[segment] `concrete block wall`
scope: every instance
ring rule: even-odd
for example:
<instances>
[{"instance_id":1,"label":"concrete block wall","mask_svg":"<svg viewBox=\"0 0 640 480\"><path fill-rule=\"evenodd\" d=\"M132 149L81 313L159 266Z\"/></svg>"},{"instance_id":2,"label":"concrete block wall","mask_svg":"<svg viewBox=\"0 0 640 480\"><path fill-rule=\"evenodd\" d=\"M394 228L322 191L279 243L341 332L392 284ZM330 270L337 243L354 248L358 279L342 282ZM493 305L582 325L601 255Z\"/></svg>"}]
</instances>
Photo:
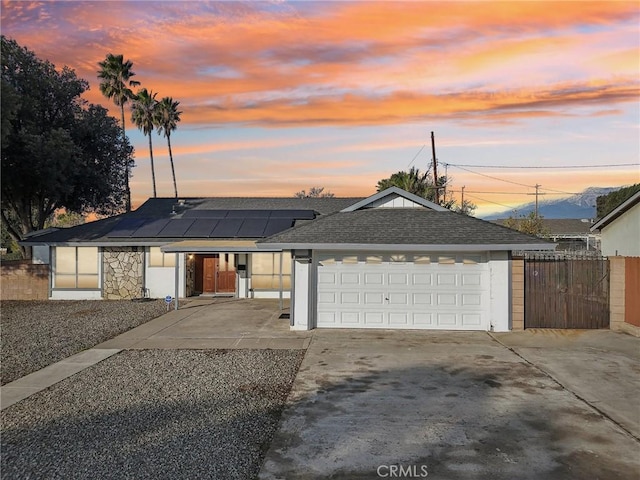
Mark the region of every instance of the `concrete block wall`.
<instances>
[{"instance_id":1,"label":"concrete block wall","mask_svg":"<svg viewBox=\"0 0 640 480\"><path fill-rule=\"evenodd\" d=\"M515 331L519 331L524 330L525 295L524 294L524 259L520 258L513 258L511 264L511 286L512 330Z\"/></svg>"},{"instance_id":2,"label":"concrete block wall","mask_svg":"<svg viewBox=\"0 0 640 480\"><path fill-rule=\"evenodd\" d=\"M637 296L639 292L627 292L626 277L626 257L616 256L614 257L609 257L610 271L610 329L616 331L622 331L636 336L640 336L640 328L626 321L626 301L628 294Z\"/></svg>"},{"instance_id":3,"label":"concrete block wall","mask_svg":"<svg viewBox=\"0 0 640 480\"><path fill-rule=\"evenodd\" d=\"M49 295L49 265L43 264L32 264L27 261L22 262L9 262L3 263L0 267L0 300L47 300Z\"/></svg>"}]
</instances>

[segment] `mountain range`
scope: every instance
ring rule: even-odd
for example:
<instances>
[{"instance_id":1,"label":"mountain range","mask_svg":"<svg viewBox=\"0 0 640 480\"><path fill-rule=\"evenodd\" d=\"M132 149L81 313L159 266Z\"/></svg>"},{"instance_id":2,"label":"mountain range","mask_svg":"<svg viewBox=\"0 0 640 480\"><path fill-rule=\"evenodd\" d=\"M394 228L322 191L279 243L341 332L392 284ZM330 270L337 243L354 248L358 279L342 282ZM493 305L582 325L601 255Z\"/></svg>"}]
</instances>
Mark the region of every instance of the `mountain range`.
<instances>
[{"instance_id":1,"label":"mountain range","mask_svg":"<svg viewBox=\"0 0 640 480\"><path fill-rule=\"evenodd\" d=\"M539 200L538 211L541 216L548 219L565 219L569 218L592 219L596 219L596 200L598 196L605 195L620 188L621 187L589 187L580 193L567 197L554 200ZM535 202L531 202L517 207L481 217L485 220L490 220L503 219L512 216L518 216L527 215L535 210Z\"/></svg>"}]
</instances>

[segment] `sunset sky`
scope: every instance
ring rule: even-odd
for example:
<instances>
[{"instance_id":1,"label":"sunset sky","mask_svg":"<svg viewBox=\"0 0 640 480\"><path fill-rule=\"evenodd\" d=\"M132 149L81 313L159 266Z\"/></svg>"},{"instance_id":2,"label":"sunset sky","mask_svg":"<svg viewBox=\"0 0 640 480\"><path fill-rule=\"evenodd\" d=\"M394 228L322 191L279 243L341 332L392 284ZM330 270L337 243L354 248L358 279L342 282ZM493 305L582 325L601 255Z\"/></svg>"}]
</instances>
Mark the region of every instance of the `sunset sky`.
<instances>
[{"instance_id":1,"label":"sunset sky","mask_svg":"<svg viewBox=\"0 0 640 480\"><path fill-rule=\"evenodd\" d=\"M549 200L592 186L620 186L640 182L640 3L635 2L520 2L343 2L67 1L44 2L2 1L1 32L60 68L67 64L92 85L84 98L107 107L119 119L119 110L98 91L97 65L108 53L121 54L133 62L136 79L153 92L179 100L183 119L171 137L180 196L287 196L312 186L322 186L339 196L365 196L375 192L376 181L414 165L424 171L431 162L430 132L434 130L440 171L452 177L456 198L464 185L465 197L478 204L477 216L532 201L536 183ZM132 124L127 110L127 133L137 152L131 193L136 206L152 194L148 141ZM153 133L158 196L173 194L166 140Z\"/></svg>"}]
</instances>

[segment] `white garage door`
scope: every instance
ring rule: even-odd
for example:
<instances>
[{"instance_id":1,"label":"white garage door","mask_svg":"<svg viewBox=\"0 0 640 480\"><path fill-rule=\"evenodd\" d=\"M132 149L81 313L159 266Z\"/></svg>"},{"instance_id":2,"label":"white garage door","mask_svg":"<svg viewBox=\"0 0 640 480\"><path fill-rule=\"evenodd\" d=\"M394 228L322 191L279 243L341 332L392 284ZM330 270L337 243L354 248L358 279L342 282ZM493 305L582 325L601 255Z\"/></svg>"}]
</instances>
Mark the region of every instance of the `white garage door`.
<instances>
[{"instance_id":1,"label":"white garage door","mask_svg":"<svg viewBox=\"0 0 640 480\"><path fill-rule=\"evenodd\" d=\"M335 328L443 329L453 330L488 330L490 297L488 264L481 255L460 254L456 255L402 255L324 255L319 257L318 274L317 326Z\"/></svg>"}]
</instances>

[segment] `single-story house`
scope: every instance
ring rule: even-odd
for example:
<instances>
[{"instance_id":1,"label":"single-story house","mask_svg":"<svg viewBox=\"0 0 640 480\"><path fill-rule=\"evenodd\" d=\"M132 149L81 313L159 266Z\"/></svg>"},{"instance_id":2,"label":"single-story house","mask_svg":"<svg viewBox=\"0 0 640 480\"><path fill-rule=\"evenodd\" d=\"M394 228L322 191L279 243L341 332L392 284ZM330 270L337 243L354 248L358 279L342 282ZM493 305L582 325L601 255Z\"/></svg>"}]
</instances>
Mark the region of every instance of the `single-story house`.
<instances>
[{"instance_id":1,"label":"single-story house","mask_svg":"<svg viewBox=\"0 0 640 480\"><path fill-rule=\"evenodd\" d=\"M556 246L548 241L458 213L394 187L365 198L224 198L150 199L133 212L70 228L34 235L22 243L34 247L34 260L51 264L50 299L102 299L205 295L227 295L243 298L291 298L291 328L308 329L319 327L485 330L506 331L510 330L511 276L511 251L516 250L551 250Z\"/></svg>"},{"instance_id":2,"label":"single-story house","mask_svg":"<svg viewBox=\"0 0 640 480\"><path fill-rule=\"evenodd\" d=\"M543 218L541 220L543 231L539 236L550 240L557 244L557 250L572 251L588 251L597 252L600 247L600 236L599 232L593 232L589 229L593 224L593 220L589 219L572 218L566 219L551 219ZM496 224L505 225L508 219L499 219L491 222Z\"/></svg>"},{"instance_id":3,"label":"single-story house","mask_svg":"<svg viewBox=\"0 0 640 480\"><path fill-rule=\"evenodd\" d=\"M629 198L591 226L591 232L600 231L601 235L601 250L603 256L640 256L640 192L637 192Z\"/></svg>"}]
</instances>

